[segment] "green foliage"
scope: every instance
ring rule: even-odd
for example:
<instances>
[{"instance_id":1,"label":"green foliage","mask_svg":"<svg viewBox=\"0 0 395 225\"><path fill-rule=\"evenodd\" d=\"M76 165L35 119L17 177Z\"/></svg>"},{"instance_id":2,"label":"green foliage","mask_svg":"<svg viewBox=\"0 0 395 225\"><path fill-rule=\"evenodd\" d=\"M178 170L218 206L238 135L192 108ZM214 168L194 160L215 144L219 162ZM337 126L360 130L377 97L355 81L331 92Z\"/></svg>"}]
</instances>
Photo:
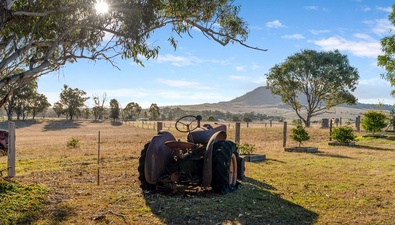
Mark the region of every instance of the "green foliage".
<instances>
[{"instance_id":1,"label":"green foliage","mask_svg":"<svg viewBox=\"0 0 395 225\"><path fill-rule=\"evenodd\" d=\"M385 55L379 55L378 58L378 66L384 67L386 69L387 73L381 75L382 78L390 82L391 86L395 86L395 65L394 61L395 53L395 34L391 35L393 36L388 36L381 39L381 49L384 54ZM389 21L394 25L395 25L395 11L394 9L395 5L392 6L393 11L391 13L389 17ZM395 90L390 94L395 97Z\"/></svg>"},{"instance_id":2,"label":"green foliage","mask_svg":"<svg viewBox=\"0 0 395 225\"><path fill-rule=\"evenodd\" d=\"M107 95L106 91L105 93L104 91L102 99L100 101L100 98L98 94L95 94L93 97L94 102L94 106L92 109L92 113L94 117L95 120L104 119L105 113L106 111L104 107L106 101Z\"/></svg>"},{"instance_id":3,"label":"green foliage","mask_svg":"<svg viewBox=\"0 0 395 225\"><path fill-rule=\"evenodd\" d=\"M302 124L300 119L293 119L291 123L291 124L295 126L302 125Z\"/></svg>"},{"instance_id":4,"label":"green foliage","mask_svg":"<svg viewBox=\"0 0 395 225\"><path fill-rule=\"evenodd\" d=\"M310 135L309 137L308 133L302 125L298 125L297 127L292 129L292 134L290 136L293 140L299 143L299 147L301 146L302 142L307 141L310 139Z\"/></svg>"},{"instance_id":5,"label":"green foliage","mask_svg":"<svg viewBox=\"0 0 395 225\"><path fill-rule=\"evenodd\" d=\"M208 118L205 120L210 121L212 122L216 120L215 119L214 116L210 115L211 116L207 117Z\"/></svg>"},{"instance_id":6,"label":"green foliage","mask_svg":"<svg viewBox=\"0 0 395 225\"><path fill-rule=\"evenodd\" d=\"M156 120L158 119L160 115L159 108L156 103L152 103L149 109L149 113L150 117L149 117L150 119L155 121Z\"/></svg>"},{"instance_id":7,"label":"green foliage","mask_svg":"<svg viewBox=\"0 0 395 225\"><path fill-rule=\"evenodd\" d=\"M248 155L252 154L256 151L256 147L255 144L250 144L246 142L247 143L245 143L241 145L240 143L236 143L236 145L238 149L241 154Z\"/></svg>"},{"instance_id":8,"label":"green foliage","mask_svg":"<svg viewBox=\"0 0 395 225\"><path fill-rule=\"evenodd\" d=\"M37 186L29 186L25 185L15 182L8 182L1 179L0 180L0 224L34 224L33 222L39 219L39 216L45 212L45 204L47 199L47 195L49 190L43 187Z\"/></svg>"},{"instance_id":9,"label":"green foliage","mask_svg":"<svg viewBox=\"0 0 395 225\"><path fill-rule=\"evenodd\" d=\"M40 94L36 92L30 97L29 102L27 109L28 113L30 113L34 119L37 114L43 112L47 110L51 105L48 101L47 97L43 94Z\"/></svg>"},{"instance_id":10,"label":"green foliage","mask_svg":"<svg viewBox=\"0 0 395 225\"><path fill-rule=\"evenodd\" d=\"M71 120L72 120L74 116L78 115L80 113L79 108L83 106L84 106L85 101L86 101L90 98L88 97L83 97L83 95L86 95L86 92L77 88L73 89L69 87L69 86L65 84L60 94L60 102L64 107L66 112L70 119Z\"/></svg>"},{"instance_id":11,"label":"green foliage","mask_svg":"<svg viewBox=\"0 0 395 225\"><path fill-rule=\"evenodd\" d=\"M252 119L245 117L243 118L243 122L252 122Z\"/></svg>"},{"instance_id":12,"label":"green foliage","mask_svg":"<svg viewBox=\"0 0 395 225\"><path fill-rule=\"evenodd\" d=\"M125 119L133 119L133 117L135 117L139 116L142 110L142 109L138 103L131 102L126 105L126 106L123 110L123 115Z\"/></svg>"},{"instance_id":13,"label":"green foliage","mask_svg":"<svg viewBox=\"0 0 395 225\"><path fill-rule=\"evenodd\" d=\"M271 90L272 94L279 95L283 103L289 105L303 121L306 127L310 126L311 117L327 112L331 108L345 103L349 105L356 103L356 98L351 94L356 88L359 77L357 69L349 65L349 62L346 55L339 54L339 51L319 52L312 50L304 50L287 58L284 63L278 64L271 68L267 75L267 87ZM306 98L306 105L299 101L301 97Z\"/></svg>"},{"instance_id":14,"label":"green foliage","mask_svg":"<svg viewBox=\"0 0 395 225\"><path fill-rule=\"evenodd\" d=\"M72 137L71 138L68 142L67 140L67 147L70 148L79 148L81 144L80 139Z\"/></svg>"},{"instance_id":15,"label":"green foliage","mask_svg":"<svg viewBox=\"0 0 395 225\"><path fill-rule=\"evenodd\" d=\"M240 120L239 116L235 115L233 115L232 117L231 115L230 121L233 122L240 122Z\"/></svg>"},{"instance_id":16,"label":"green foliage","mask_svg":"<svg viewBox=\"0 0 395 225\"><path fill-rule=\"evenodd\" d=\"M344 127L334 127L332 130L331 138L337 141L338 142L350 142L354 141L356 137L352 128L347 126L342 126Z\"/></svg>"},{"instance_id":17,"label":"green foliage","mask_svg":"<svg viewBox=\"0 0 395 225\"><path fill-rule=\"evenodd\" d=\"M248 47L245 43L249 32L247 22L239 16L240 6L234 4L233 0L199 1L194 0L170 1L151 0L147 1L136 1L114 0L110 1L110 11L106 14L100 14L94 11L94 1L81 0L77 1L60 0L52 1L32 1L20 0L16 1L2 1L8 4L1 4L2 18L0 25L2 41L2 50L4 54L0 61L3 65L1 69L8 72L0 74L0 89L20 79L22 85L31 79L57 70L67 63L73 63L82 58L94 60L106 60L115 67L114 57L120 55L122 59L131 59L138 64L143 65L143 59L157 58L161 46L152 45L149 40L154 32L166 26L171 26L173 31L168 38L169 44L176 49L177 43L173 35L190 34L193 29L197 29L206 36L224 46L230 43L238 43ZM25 73L20 73L12 77L10 71L18 67L29 68ZM103 37L110 35L109 39ZM5 97L1 96L0 102Z\"/></svg>"},{"instance_id":18,"label":"green foliage","mask_svg":"<svg viewBox=\"0 0 395 225\"><path fill-rule=\"evenodd\" d=\"M110 102L110 118L112 118L114 122L117 119L119 119L120 112L120 108L119 103L116 99L111 99Z\"/></svg>"},{"instance_id":19,"label":"green foliage","mask_svg":"<svg viewBox=\"0 0 395 225\"><path fill-rule=\"evenodd\" d=\"M361 120L361 124L362 128L366 130L368 132L372 132L374 135L376 132L380 132L383 128L385 128L387 125L386 121L387 117L385 113L381 111L380 112L375 110L368 110L370 111L364 113L364 119Z\"/></svg>"},{"instance_id":20,"label":"green foliage","mask_svg":"<svg viewBox=\"0 0 395 225\"><path fill-rule=\"evenodd\" d=\"M60 115L61 115L65 113L65 111L62 104L59 102L55 102L53 108L53 109L58 117L59 119Z\"/></svg>"}]
</instances>

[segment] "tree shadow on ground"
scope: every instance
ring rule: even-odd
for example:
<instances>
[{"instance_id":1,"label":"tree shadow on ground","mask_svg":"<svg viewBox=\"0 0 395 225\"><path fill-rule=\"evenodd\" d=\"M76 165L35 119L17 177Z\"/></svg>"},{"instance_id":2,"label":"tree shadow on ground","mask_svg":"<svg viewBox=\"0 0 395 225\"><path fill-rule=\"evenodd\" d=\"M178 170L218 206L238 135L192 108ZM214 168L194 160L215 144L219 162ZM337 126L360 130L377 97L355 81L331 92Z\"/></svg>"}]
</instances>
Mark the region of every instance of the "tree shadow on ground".
<instances>
[{"instance_id":1,"label":"tree shadow on ground","mask_svg":"<svg viewBox=\"0 0 395 225\"><path fill-rule=\"evenodd\" d=\"M212 190L197 190L194 192L178 192L174 194L150 193L145 192L144 196L147 206L151 208L151 212L167 224L222 224L220 223L242 224L312 224L316 221L318 214L282 198L278 195L270 192L276 188L262 182L249 178L245 178L240 189L224 195L215 194Z\"/></svg>"},{"instance_id":2,"label":"tree shadow on ground","mask_svg":"<svg viewBox=\"0 0 395 225\"><path fill-rule=\"evenodd\" d=\"M22 128L29 127L33 125L39 124L43 123L41 121L33 120L24 120L26 121L20 120L16 120L18 121L10 121L16 123L15 124L16 128ZM3 129L8 130L8 123L9 121L3 121L1 122L0 123L0 129Z\"/></svg>"},{"instance_id":3,"label":"tree shadow on ground","mask_svg":"<svg viewBox=\"0 0 395 225\"><path fill-rule=\"evenodd\" d=\"M345 155L332 154L320 151L317 152L313 154L321 157L322 157L340 158L341 159L352 159L352 157L344 156Z\"/></svg>"},{"instance_id":4,"label":"tree shadow on ground","mask_svg":"<svg viewBox=\"0 0 395 225\"><path fill-rule=\"evenodd\" d=\"M43 131L52 131L70 129L75 129L80 127L82 123L83 122L71 120L57 120L55 121L48 121L46 125L44 126Z\"/></svg>"},{"instance_id":5,"label":"tree shadow on ground","mask_svg":"<svg viewBox=\"0 0 395 225\"><path fill-rule=\"evenodd\" d=\"M63 203L57 203L51 211L50 209L50 218L49 216L51 223L49 224L58 224L60 223L68 220L68 218L75 214L75 209L67 204Z\"/></svg>"},{"instance_id":6,"label":"tree shadow on ground","mask_svg":"<svg viewBox=\"0 0 395 225\"><path fill-rule=\"evenodd\" d=\"M122 124L122 122L116 121L111 121L111 125L114 126L121 126Z\"/></svg>"},{"instance_id":7,"label":"tree shadow on ground","mask_svg":"<svg viewBox=\"0 0 395 225\"><path fill-rule=\"evenodd\" d=\"M374 150L383 151L395 151L395 149L387 148L375 147L375 146L359 145L360 144L353 146L353 148L364 149Z\"/></svg>"}]
</instances>

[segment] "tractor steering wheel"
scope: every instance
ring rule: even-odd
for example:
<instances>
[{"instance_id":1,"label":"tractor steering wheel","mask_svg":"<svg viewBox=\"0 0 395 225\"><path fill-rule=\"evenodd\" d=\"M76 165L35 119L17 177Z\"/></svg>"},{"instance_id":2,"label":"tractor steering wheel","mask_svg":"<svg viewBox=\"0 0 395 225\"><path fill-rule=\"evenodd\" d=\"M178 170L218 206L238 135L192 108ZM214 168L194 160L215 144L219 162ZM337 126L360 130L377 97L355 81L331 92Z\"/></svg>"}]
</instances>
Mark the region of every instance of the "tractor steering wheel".
<instances>
[{"instance_id":1,"label":"tractor steering wheel","mask_svg":"<svg viewBox=\"0 0 395 225\"><path fill-rule=\"evenodd\" d=\"M196 116L188 115L180 118L176 121L175 126L176 130L183 133L189 133L189 132L194 130L199 127L200 127L200 120L203 118L200 116ZM184 126L181 128L180 124ZM183 120L185 121L182 121Z\"/></svg>"}]
</instances>

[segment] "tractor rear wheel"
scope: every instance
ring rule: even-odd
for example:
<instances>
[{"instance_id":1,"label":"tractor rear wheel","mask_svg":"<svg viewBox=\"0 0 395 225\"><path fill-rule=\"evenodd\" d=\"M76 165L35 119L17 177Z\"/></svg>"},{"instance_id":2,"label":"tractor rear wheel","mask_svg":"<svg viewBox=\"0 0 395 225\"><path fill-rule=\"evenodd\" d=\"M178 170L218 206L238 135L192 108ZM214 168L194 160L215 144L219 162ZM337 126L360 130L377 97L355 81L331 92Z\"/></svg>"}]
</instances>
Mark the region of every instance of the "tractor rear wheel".
<instances>
[{"instance_id":1,"label":"tractor rear wheel","mask_svg":"<svg viewBox=\"0 0 395 225\"><path fill-rule=\"evenodd\" d=\"M215 143L213 147L212 164L212 181L211 186L216 193L225 194L236 189L238 185L237 178L237 155L238 155L236 146L233 142L229 141L220 141Z\"/></svg>"},{"instance_id":2,"label":"tractor rear wheel","mask_svg":"<svg viewBox=\"0 0 395 225\"><path fill-rule=\"evenodd\" d=\"M141 183L140 186L143 190L154 190L156 189L156 185L148 183L145 178L145 163L146 153L150 142L146 143L148 144L145 144L144 148L141 152L141 156L139 159L139 165L138 167L139 177L138 177Z\"/></svg>"}]
</instances>

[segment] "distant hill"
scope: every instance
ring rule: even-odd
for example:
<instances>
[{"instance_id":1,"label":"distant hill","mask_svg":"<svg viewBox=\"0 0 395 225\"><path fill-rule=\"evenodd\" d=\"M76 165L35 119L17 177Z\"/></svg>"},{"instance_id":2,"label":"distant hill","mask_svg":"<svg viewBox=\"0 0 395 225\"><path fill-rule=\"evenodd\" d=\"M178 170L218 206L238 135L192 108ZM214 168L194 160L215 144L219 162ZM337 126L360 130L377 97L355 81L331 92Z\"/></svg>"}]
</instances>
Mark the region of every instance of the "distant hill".
<instances>
[{"instance_id":1,"label":"distant hill","mask_svg":"<svg viewBox=\"0 0 395 225\"><path fill-rule=\"evenodd\" d=\"M172 108L177 107L187 110L201 111L206 110L219 111L235 113L244 113L251 112L262 113L274 116L282 116L289 119L296 118L296 114L291 108L291 107L281 102L281 97L272 95L270 90L265 88L263 85L243 95L226 102L212 103L208 103L193 105L171 106ZM329 113L324 114L314 118L316 119L340 117L352 119L355 119L356 116L361 115L369 109L377 109L377 105L371 104L358 103L355 105L350 106L345 104L331 109ZM394 108L390 105L383 105L382 110L391 110ZM301 98L299 102L305 103L306 99Z\"/></svg>"},{"instance_id":2,"label":"distant hill","mask_svg":"<svg viewBox=\"0 0 395 225\"><path fill-rule=\"evenodd\" d=\"M271 104L269 105L281 104L281 97L272 95L270 90L265 88L266 87L261 86L241 96L227 102L228 103L235 103L249 105L262 105Z\"/></svg>"}]
</instances>

